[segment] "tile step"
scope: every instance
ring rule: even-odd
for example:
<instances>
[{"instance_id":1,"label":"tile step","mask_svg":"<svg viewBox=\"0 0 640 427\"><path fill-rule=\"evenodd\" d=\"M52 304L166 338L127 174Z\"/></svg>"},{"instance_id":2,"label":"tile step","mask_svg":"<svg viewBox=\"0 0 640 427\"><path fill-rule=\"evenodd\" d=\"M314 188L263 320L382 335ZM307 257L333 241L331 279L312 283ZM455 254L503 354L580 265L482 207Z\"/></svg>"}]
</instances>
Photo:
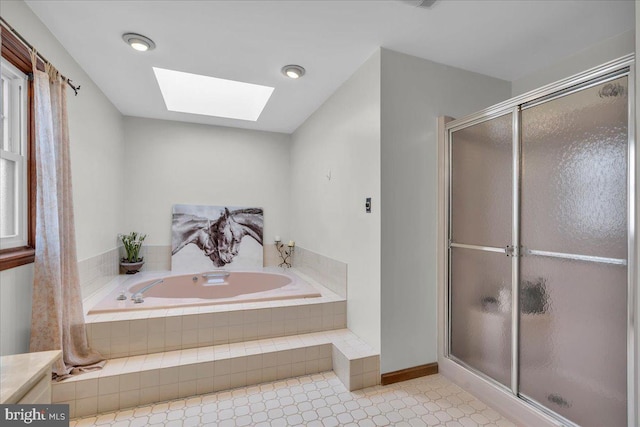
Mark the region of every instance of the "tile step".
<instances>
[{"instance_id":1,"label":"tile step","mask_svg":"<svg viewBox=\"0 0 640 427\"><path fill-rule=\"evenodd\" d=\"M277 301L281 306L255 308L257 304L237 304L233 307L225 306L211 306L164 310L158 310L96 315L88 316L86 326L88 339L91 347L99 352L107 359L113 359L201 347L288 336L346 328L346 300L330 300L324 296L325 302L318 302L314 299ZM130 317L124 320L125 315Z\"/></svg>"},{"instance_id":2,"label":"tile step","mask_svg":"<svg viewBox=\"0 0 640 427\"><path fill-rule=\"evenodd\" d=\"M108 360L104 369L79 375L53 384L52 389L52 403L66 403L70 405L70 417L80 417L132 407L139 405L208 393L303 375L333 370L350 391L379 384L380 380L379 354L347 328L298 335L195 348L119 358Z\"/></svg>"}]
</instances>

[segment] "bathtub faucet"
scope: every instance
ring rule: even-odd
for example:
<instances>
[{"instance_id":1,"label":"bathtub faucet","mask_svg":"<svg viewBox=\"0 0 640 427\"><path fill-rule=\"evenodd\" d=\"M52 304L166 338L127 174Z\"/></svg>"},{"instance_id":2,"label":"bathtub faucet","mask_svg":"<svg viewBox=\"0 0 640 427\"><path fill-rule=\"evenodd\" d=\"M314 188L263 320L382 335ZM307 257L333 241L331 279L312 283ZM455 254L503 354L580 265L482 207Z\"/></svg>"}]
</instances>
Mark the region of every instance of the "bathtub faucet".
<instances>
[{"instance_id":1,"label":"bathtub faucet","mask_svg":"<svg viewBox=\"0 0 640 427\"><path fill-rule=\"evenodd\" d=\"M134 303L140 303L144 302L143 295L143 293L155 286L161 283L163 283L163 279L158 279L149 284L141 289L131 296L131 301L132 299Z\"/></svg>"}]
</instances>

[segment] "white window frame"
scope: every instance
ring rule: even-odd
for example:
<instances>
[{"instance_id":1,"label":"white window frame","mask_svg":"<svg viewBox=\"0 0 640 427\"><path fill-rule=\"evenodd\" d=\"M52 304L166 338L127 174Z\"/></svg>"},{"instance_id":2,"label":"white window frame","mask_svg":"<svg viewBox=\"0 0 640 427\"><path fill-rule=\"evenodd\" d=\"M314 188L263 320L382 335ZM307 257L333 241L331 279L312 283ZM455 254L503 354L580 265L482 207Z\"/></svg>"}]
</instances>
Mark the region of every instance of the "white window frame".
<instances>
[{"instance_id":1,"label":"white window frame","mask_svg":"<svg viewBox=\"0 0 640 427\"><path fill-rule=\"evenodd\" d=\"M8 105L11 112L8 133L12 143L13 151L4 150L4 140L0 146L0 157L14 162L16 166L14 180L15 184L14 217L15 222L14 227L16 234L5 236L0 236L0 249L7 249L28 246L28 211L27 166L27 137L28 133L27 108L27 98L28 76L3 58L1 62L1 72L3 77L8 77L9 93L5 93L4 84L0 89L1 98L0 109L0 135L4 139L4 98L8 96ZM3 211L6 207L0 206Z\"/></svg>"}]
</instances>

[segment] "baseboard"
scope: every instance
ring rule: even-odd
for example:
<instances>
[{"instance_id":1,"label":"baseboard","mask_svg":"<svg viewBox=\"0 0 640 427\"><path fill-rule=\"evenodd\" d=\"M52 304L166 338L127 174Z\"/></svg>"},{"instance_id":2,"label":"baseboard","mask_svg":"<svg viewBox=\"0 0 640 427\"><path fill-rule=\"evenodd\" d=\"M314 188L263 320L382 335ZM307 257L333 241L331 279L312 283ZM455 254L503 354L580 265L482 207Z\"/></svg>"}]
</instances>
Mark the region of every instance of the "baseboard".
<instances>
[{"instance_id":1,"label":"baseboard","mask_svg":"<svg viewBox=\"0 0 640 427\"><path fill-rule=\"evenodd\" d=\"M396 371L382 374L381 377L381 385L387 385L416 378L438 373L438 362L427 364Z\"/></svg>"}]
</instances>

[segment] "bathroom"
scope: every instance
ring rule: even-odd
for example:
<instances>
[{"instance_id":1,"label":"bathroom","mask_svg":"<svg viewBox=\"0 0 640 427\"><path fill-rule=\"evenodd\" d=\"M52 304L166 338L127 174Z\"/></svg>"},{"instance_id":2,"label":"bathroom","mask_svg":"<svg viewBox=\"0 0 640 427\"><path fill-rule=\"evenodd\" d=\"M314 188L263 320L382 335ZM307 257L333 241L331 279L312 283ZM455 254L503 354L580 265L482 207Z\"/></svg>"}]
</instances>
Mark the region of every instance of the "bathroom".
<instances>
[{"instance_id":1,"label":"bathroom","mask_svg":"<svg viewBox=\"0 0 640 427\"><path fill-rule=\"evenodd\" d=\"M73 36L58 34L59 18L69 13L87 33L92 23L84 17L97 13L81 3L55 12L55 2L5 1L0 14L65 74L82 87L77 97L68 96L77 250L84 297L98 290L118 271L118 233L137 230L147 234L144 247L148 270L169 269L171 206L178 203L262 207L265 213L265 260L274 260L273 235L296 241L296 250L312 252L347 265L348 296L346 306L348 328L380 353L381 374L443 361L437 341L442 330L438 325L438 199L438 116L458 118L635 51L633 7L624 2L612 3L623 11L629 26L619 25L608 35L590 39L572 50L555 51L554 60L511 79L501 79L447 65L447 56L422 58L377 45L351 59L359 64L336 78L335 89L306 110L288 112L298 123L266 131L222 119L215 125L197 122L183 113L163 120L155 110L146 115L132 113L108 98L89 76L104 72L76 62L90 47L73 45ZM0 274L2 296L0 318L2 356L28 351L33 264L3 270ZM131 20L124 22L108 46L123 53L119 61L140 62L150 70L154 61L128 49L119 37L125 30L146 32ZM308 72L301 80L285 82L291 90L315 77L311 58L303 64ZM172 41L159 39L149 31L160 53ZM155 91L154 107L165 109L160 93ZM419 13L450 7L445 0ZM476 383L463 386L476 395L483 393ZM330 19L332 13L317 5L317 13ZM372 198L372 213L365 213L365 199ZM288 62L282 53L275 73ZM134 87L125 97L140 98ZM504 413L505 409L493 401L493 406Z\"/></svg>"}]
</instances>

